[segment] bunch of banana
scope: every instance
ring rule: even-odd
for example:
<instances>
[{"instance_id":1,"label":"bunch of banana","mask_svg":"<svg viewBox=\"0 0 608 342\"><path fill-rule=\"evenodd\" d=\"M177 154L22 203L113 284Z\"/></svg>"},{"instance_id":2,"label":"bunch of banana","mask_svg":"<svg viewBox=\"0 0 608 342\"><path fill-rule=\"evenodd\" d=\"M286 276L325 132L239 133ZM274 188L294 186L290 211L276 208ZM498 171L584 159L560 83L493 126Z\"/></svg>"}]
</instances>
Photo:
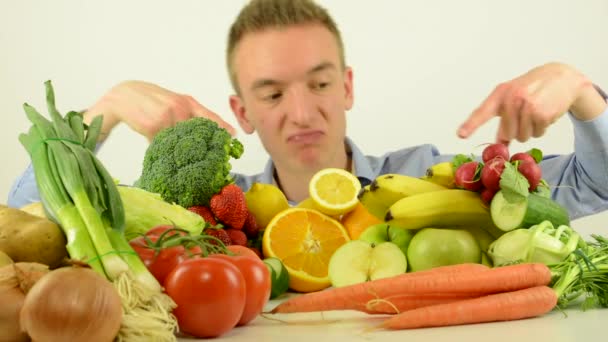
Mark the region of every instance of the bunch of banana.
<instances>
[{"instance_id":1,"label":"bunch of banana","mask_svg":"<svg viewBox=\"0 0 608 342\"><path fill-rule=\"evenodd\" d=\"M359 194L359 201L367 208L369 212L383 220L388 209L391 205L405 197L430 192L446 190L446 187L419 178L398 174L385 174L378 176L370 185L364 186Z\"/></svg>"},{"instance_id":2,"label":"bunch of banana","mask_svg":"<svg viewBox=\"0 0 608 342\"><path fill-rule=\"evenodd\" d=\"M426 175L420 178L422 179L436 184L441 185L447 188L455 188L453 164L453 162L442 162L433 165L426 170Z\"/></svg>"},{"instance_id":3,"label":"bunch of banana","mask_svg":"<svg viewBox=\"0 0 608 342\"><path fill-rule=\"evenodd\" d=\"M416 229L428 227L434 227L438 228L447 227L462 227L464 228L473 226L486 228L494 226L488 208L482 201L478 193L466 190L458 189L445 189L445 190L423 193L402 198L389 207L385 217L385 221L391 224L407 229Z\"/></svg>"}]
</instances>

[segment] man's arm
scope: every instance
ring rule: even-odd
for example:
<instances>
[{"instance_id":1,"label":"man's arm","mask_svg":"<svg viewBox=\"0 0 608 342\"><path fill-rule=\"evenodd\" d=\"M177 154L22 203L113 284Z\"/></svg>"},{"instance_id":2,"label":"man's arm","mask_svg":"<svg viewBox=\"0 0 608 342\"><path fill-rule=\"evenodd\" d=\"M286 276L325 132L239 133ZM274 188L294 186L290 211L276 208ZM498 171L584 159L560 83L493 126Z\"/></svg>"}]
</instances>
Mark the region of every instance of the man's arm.
<instances>
[{"instance_id":1,"label":"man's arm","mask_svg":"<svg viewBox=\"0 0 608 342\"><path fill-rule=\"evenodd\" d=\"M205 117L217 122L220 126L226 128L231 134L235 132L234 128L217 115L200 104L190 96L176 93L153 84L137 81L127 81L119 84L111 89L89 109L83 115L85 123L89 123L95 116L103 115L103 124L100 136L100 142L106 139L114 127L120 123L126 124L134 131L144 136L150 140L162 129L173 125L178 122L194 117ZM7 204L12 207L20 207L26 204L40 200L33 170L30 164L21 176L16 179L9 193Z\"/></svg>"}]
</instances>

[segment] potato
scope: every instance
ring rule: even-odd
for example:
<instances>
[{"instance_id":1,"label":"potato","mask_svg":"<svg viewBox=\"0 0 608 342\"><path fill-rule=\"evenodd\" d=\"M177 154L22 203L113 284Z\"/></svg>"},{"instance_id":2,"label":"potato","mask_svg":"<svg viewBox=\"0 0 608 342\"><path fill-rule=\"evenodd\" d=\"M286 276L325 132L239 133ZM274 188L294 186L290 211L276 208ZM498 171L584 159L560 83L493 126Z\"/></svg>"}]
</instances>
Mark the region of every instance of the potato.
<instances>
[{"instance_id":1,"label":"potato","mask_svg":"<svg viewBox=\"0 0 608 342\"><path fill-rule=\"evenodd\" d=\"M37 262L47 265L51 268L55 268L61 264L63 259L67 257L66 240L62 230L59 226L50 220L33 215L21 210L0 205L0 250L7 254L14 262Z\"/></svg>"},{"instance_id":2,"label":"potato","mask_svg":"<svg viewBox=\"0 0 608 342\"><path fill-rule=\"evenodd\" d=\"M5 253L4 252L0 250L0 268L3 266L8 265L13 263L12 259Z\"/></svg>"}]
</instances>

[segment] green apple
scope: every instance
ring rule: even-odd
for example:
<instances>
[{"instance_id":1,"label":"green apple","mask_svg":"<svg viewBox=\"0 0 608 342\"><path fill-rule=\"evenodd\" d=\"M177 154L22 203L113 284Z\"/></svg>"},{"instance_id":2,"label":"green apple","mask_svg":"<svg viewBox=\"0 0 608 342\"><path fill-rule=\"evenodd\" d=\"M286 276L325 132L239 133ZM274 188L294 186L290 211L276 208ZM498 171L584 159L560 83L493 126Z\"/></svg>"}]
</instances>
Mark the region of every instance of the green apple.
<instances>
[{"instance_id":1,"label":"green apple","mask_svg":"<svg viewBox=\"0 0 608 342\"><path fill-rule=\"evenodd\" d=\"M344 244L336 250L330 259L328 270L328 275L332 286L338 287L361 283L372 280L394 276L407 272L407 262L405 256L397 245L391 242L383 242L378 244L374 244L359 240L353 240Z\"/></svg>"},{"instance_id":2,"label":"green apple","mask_svg":"<svg viewBox=\"0 0 608 342\"><path fill-rule=\"evenodd\" d=\"M411 240L414 235L413 231L405 229L386 223L379 223L366 228L357 239L369 242L369 243L378 244L382 242L391 242L397 245L406 256L408 246Z\"/></svg>"},{"instance_id":3,"label":"green apple","mask_svg":"<svg viewBox=\"0 0 608 342\"><path fill-rule=\"evenodd\" d=\"M410 243L407 252L407 259L411 271L417 271L424 270L440 266L465 263L481 263L481 250L478 243L473 235L467 229L448 229L424 228L415 234Z\"/></svg>"}]
</instances>

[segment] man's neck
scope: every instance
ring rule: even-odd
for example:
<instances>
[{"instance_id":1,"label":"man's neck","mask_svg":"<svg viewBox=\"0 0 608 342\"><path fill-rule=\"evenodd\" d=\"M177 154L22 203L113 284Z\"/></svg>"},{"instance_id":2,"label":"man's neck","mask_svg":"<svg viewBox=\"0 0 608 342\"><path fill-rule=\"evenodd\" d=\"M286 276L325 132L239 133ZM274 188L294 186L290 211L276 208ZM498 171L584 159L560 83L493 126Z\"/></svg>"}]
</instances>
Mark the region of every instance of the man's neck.
<instances>
[{"instance_id":1,"label":"man's neck","mask_svg":"<svg viewBox=\"0 0 608 342\"><path fill-rule=\"evenodd\" d=\"M275 164L275 168L274 179L278 186L283 192L289 201L292 201L298 203L309 197L309 184L310 180L318 170L314 171L290 172L283 172L279 165ZM342 168L351 171L352 169L352 162L350 154L345 151L331 164L326 167L331 167Z\"/></svg>"}]
</instances>

